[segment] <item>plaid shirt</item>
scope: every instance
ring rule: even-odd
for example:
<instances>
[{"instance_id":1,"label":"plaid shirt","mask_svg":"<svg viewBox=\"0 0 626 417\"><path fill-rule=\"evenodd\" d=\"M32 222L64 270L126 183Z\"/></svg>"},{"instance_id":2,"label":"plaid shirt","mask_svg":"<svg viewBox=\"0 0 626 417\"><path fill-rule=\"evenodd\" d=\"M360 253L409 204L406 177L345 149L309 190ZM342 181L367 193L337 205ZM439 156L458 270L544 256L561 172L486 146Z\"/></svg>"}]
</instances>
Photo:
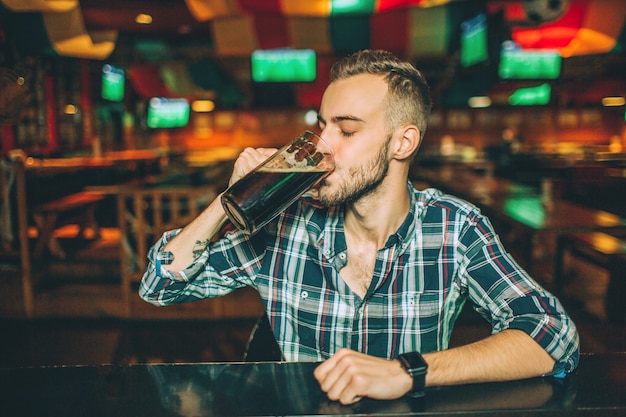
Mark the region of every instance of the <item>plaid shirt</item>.
<instances>
[{"instance_id":1,"label":"plaid shirt","mask_svg":"<svg viewBox=\"0 0 626 417\"><path fill-rule=\"evenodd\" d=\"M224 295L244 286L252 286L259 292L283 355L289 361L324 360L343 347L380 357L391 358L408 351L430 352L446 349L456 320L466 300L470 300L476 310L490 322L494 333L507 329L524 330L557 361L553 375L572 371L577 366L579 349L577 329L558 300L527 275L504 249L491 224L473 205L434 189L418 191L409 184L411 200L410 212L401 226L377 253L372 282L364 298L357 296L340 277L339 272L348 261L343 222L344 210L340 207L325 208L302 198L253 237L232 229L215 242L187 269L176 272L168 272L155 263L156 254L178 231L166 232L148 253L149 264L139 291L144 300L157 305L165 305Z\"/></svg>"}]
</instances>

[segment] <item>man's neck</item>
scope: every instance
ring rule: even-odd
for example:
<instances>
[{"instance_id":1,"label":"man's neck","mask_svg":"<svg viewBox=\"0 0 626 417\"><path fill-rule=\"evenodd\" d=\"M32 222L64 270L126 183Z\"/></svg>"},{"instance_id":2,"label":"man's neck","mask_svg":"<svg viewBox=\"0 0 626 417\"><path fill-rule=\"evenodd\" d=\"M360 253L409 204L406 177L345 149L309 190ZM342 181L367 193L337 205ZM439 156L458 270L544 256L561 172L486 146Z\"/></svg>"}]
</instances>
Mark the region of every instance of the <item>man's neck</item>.
<instances>
[{"instance_id":1,"label":"man's neck","mask_svg":"<svg viewBox=\"0 0 626 417\"><path fill-rule=\"evenodd\" d=\"M377 248L382 248L386 243L390 235L396 232L409 212L409 197L405 182L399 187L383 183L375 192L348 206L346 213L344 227L347 234L351 235L353 239L375 243Z\"/></svg>"}]
</instances>

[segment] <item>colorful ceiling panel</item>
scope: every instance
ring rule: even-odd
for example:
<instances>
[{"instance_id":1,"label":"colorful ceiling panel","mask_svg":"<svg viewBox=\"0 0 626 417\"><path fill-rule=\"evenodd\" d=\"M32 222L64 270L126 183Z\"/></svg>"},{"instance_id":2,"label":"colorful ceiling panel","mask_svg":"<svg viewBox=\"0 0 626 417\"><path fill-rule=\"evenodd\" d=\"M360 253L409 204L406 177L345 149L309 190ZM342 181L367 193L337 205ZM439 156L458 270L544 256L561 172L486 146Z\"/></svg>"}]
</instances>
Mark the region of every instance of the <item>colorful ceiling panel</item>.
<instances>
[{"instance_id":1,"label":"colorful ceiling panel","mask_svg":"<svg viewBox=\"0 0 626 417\"><path fill-rule=\"evenodd\" d=\"M267 49L289 47L313 49L320 53L343 53L365 48L384 48L410 57L451 53L450 46L451 38L458 29L454 10L475 10L478 3L468 0L188 0L183 3L172 1L172 12L160 1L151 7L167 15L155 16L154 24L173 33L183 30L185 15L188 29L204 30L209 34L218 54L229 55L247 54L258 48ZM564 57L609 52L616 47L626 21L626 8L623 0L561 0L556 8L546 6L547 2L536 0L486 0L484 4L491 14L502 11L515 41L524 49L558 49ZM133 11L151 12L150 1L134 0L108 8L94 0L0 0L3 8L15 14L39 14L45 23L43 29L51 49L62 55L99 59L110 54L115 44L116 33L123 29L141 33L130 20ZM106 29L95 33L84 20L82 9L86 9L90 18L95 19L97 28ZM16 37L29 37L34 28L21 27ZM121 7L119 13L110 13L115 7ZM197 26L205 21L207 26Z\"/></svg>"},{"instance_id":2,"label":"colorful ceiling panel","mask_svg":"<svg viewBox=\"0 0 626 417\"><path fill-rule=\"evenodd\" d=\"M220 55L228 56L249 54L256 49L289 48L309 48L321 53L329 53L334 52L345 53L367 48L378 48L385 49L409 56L444 55L449 52L450 34L450 8L445 6L427 8L398 8L382 13L337 13L326 17L304 16L284 16L273 13L264 13L236 15L215 19L212 23L212 31L216 52Z\"/></svg>"},{"instance_id":3,"label":"colorful ceiling panel","mask_svg":"<svg viewBox=\"0 0 626 417\"><path fill-rule=\"evenodd\" d=\"M21 52L61 55L100 60L107 59L114 49L118 32L131 41L119 48L122 53L139 55L141 63L151 63L154 67L131 70L131 82L140 95L152 95L181 96L216 93L218 97L230 96L229 102L235 103L242 95L234 89L218 92L219 84L198 79L205 66L200 65L187 75L184 66L169 62L187 56L187 64L208 57L238 61L247 57L256 49L292 48L312 49L318 53L318 78L315 82L294 85L298 105L316 107L327 82L326 75L336 56L365 48L385 49L415 60L421 66L431 66L429 77L444 86L452 83L445 96L461 97L449 105L461 105L468 95L486 92L498 78L492 74L461 74L457 81L443 80L440 74L449 67L459 47L460 23L483 4L492 17L502 11L502 31L513 38L522 49L556 49L565 57L623 53L626 47L626 9L624 0L561 0L559 10L541 10L546 0L485 0L484 4L470 0L187 0L159 0L111 0L111 5L101 0L0 0L0 15L4 28ZM153 32L143 30L131 20L138 10L154 12ZM140 43L158 44L164 50L159 54L141 52ZM563 84L581 79L580 69L576 69L576 75L567 74L558 81ZM611 78L619 78L623 84L623 74L612 74Z\"/></svg>"}]
</instances>

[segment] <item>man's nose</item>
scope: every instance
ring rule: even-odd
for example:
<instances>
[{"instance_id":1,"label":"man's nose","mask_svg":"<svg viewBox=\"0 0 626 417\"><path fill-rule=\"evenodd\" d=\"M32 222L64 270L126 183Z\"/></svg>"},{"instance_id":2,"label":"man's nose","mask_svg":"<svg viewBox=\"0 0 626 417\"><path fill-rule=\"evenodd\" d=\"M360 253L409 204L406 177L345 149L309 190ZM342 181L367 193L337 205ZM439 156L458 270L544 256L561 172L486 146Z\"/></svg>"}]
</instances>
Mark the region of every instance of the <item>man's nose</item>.
<instances>
[{"instance_id":1,"label":"man's nose","mask_svg":"<svg viewBox=\"0 0 626 417\"><path fill-rule=\"evenodd\" d=\"M332 133L331 135L331 131L328 127L324 127L319 134L320 138L327 144L332 148L333 148L333 143L335 142Z\"/></svg>"}]
</instances>

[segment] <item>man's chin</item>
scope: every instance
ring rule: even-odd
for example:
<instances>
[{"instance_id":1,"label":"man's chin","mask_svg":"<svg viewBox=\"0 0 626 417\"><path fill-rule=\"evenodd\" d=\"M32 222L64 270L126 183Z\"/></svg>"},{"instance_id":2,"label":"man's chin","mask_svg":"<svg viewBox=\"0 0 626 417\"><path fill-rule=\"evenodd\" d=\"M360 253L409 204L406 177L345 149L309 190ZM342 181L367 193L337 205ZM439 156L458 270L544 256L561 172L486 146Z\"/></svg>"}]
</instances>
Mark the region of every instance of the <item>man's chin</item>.
<instances>
[{"instance_id":1,"label":"man's chin","mask_svg":"<svg viewBox=\"0 0 626 417\"><path fill-rule=\"evenodd\" d=\"M322 193L318 193L316 200L323 205L327 207L336 206L342 203L338 201L327 194Z\"/></svg>"}]
</instances>

